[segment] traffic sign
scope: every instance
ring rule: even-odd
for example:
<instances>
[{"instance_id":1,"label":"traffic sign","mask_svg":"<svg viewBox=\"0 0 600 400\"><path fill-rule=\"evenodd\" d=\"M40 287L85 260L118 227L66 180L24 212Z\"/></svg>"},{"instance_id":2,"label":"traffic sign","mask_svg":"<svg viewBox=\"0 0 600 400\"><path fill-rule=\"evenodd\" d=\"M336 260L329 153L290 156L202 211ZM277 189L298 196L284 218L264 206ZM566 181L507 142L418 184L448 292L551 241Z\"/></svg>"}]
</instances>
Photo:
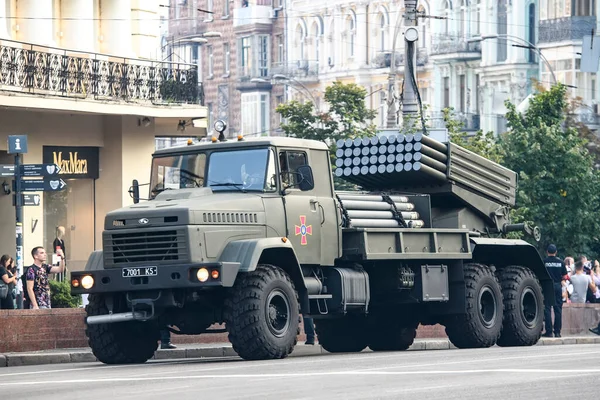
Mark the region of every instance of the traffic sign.
<instances>
[{"instance_id":1,"label":"traffic sign","mask_svg":"<svg viewBox=\"0 0 600 400\"><path fill-rule=\"evenodd\" d=\"M28 146L27 135L8 135L8 154L24 154L28 152Z\"/></svg>"},{"instance_id":2,"label":"traffic sign","mask_svg":"<svg viewBox=\"0 0 600 400\"><path fill-rule=\"evenodd\" d=\"M41 198L40 200L40 195L36 194L24 194L22 195L23 203L21 203L25 206L39 206L40 204Z\"/></svg>"},{"instance_id":3,"label":"traffic sign","mask_svg":"<svg viewBox=\"0 0 600 400\"><path fill-rule=\"evenodd\" d=\"M58 175L61 170L59 166L55 164L22 164L20 170L22 176L35 177L49 177Z\"/></svg>"},{"instance_id":4,"label":"traffic sign","mask_svg":"<svg viewBox=\"0 0 600 400\"><path fill-rule=\"evenodd\" d=\"M59 191L63 190L66 186L66 182L60 178L56 179L49 179L48 178L41 180L21 180L20 184L22 191L27 191L31 192L40 191Z\"/></svg>"},{"instance_id":5,"label":"traffic sign","mask_svg":"<svg viewBox=\"0 0 600 400\"><path fill-rule=\"evenodd\" d=\"M14 176L15 167L14 164L3 164L5 165L0 165L0 177L10 177Z\"/></svg>"}]
</instances>

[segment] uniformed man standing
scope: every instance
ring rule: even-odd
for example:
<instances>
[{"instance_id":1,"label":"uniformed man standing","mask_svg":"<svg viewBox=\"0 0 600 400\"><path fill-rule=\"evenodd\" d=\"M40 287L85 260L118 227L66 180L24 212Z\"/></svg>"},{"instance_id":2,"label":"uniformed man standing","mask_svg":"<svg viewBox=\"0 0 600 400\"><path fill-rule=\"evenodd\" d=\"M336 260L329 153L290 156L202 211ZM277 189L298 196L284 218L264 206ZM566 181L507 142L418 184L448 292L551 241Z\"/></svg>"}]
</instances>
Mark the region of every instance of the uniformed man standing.
<instances>
[{"instance_id":1,"label":"uniformed man standing","mask_svg":"<svg viewBox=\"0 0 600 400\"><path fill-rule=\"evenodd\" d=\"M547 301L545 305L545 313L544 317L545 321L545 330L544 337L552 337L554 332L554 337L561 337L560 333L562 326L562 306L563 302L562 297L562 281L567 272L564 262L556 256L557 252L557 248L554 244L550 244L547 249L547 256L544 261L545 266L553 282L554 292L554 304L552 304ZM552 325L551 313L552 307L554 310L554 330Z\"/></svg>"}]
</instances>

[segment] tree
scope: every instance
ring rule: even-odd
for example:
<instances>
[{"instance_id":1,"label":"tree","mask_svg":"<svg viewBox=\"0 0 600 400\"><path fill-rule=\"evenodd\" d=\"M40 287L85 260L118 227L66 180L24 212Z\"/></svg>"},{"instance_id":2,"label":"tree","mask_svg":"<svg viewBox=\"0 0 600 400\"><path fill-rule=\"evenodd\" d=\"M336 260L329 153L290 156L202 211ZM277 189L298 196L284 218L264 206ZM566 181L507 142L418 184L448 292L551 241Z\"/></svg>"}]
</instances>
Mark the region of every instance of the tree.
<instances>
[{"instance_id":1,"label":"tree","mask_svg":"<svg viewBox=\"0 0 600 400\"><path fill-rule=\"evenodd\" d=\"M580 137L576 129L565 125L565 111L568 105L565 85L556 85L547 91L539 92L532 97L528 110L523 113L518 112L514 104L506 102L509 131L499 138L499 151L504 165L518 173L519 179L519 190L517 195L516 216L522 221L532 221L538 224L542 230L543 236L541 246L545 247L550 243L556 243L565 254L593 253L599 226L599 216L598 203L600 192L600 181L598 173L593 167L593 159L586 148L584 139Z\"/></svg>"},{"instance_id":2,"label":"tree","mask_svg":"<svg viewBox=\"0 0 600 400\"><path fill-rule=\"evenodd\" d=\"M366 107L365 100L367 93L365 89L353 83L347 84L335 82L330 86L326 88L324 98L330 108L326 111L316 113L312 102L303 103L292 101L279 105L276 110L286 121L281 127L287 136L322 141L329 147L332 158L335 157L337 139L343 139L361 137L369 137L376 134L376 128L372 121L376 115L376 111ZM336 179L336 188L349 188L344 182Z\"/></svg>"}]
</instances>

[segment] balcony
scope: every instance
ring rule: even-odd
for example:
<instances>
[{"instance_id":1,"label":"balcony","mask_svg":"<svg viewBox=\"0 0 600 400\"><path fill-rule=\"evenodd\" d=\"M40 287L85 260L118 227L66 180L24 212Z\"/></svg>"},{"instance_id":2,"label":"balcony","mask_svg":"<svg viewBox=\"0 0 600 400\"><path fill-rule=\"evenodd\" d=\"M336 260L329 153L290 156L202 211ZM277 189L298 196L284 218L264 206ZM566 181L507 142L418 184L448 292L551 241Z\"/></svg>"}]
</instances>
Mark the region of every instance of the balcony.
<instances>
[{"instance_id":1,"label":"balcony","mask_svg":"<svg viewBox=\"0 0 600 400\"><path fill-rule=\"evenodd\" d=\"M446 34L437 34L432 36L432 48L431 55L439 59L463 60L464 61L480 59L481 57L481 42L469 42L467 38L458 33L450 33Z\"/></svg>"},{"instance_id":2,"label":"balcony","mask_svg":"<svg viewBox=\"0 0 600 400\"><path fill-rule=\"evenodd\" d=\"M233 24L234 28L243 27L248 25L263 24L267 24L271 25L274 17L275 17L277 12L272 6L262 5L256 5L250 4L249 6L235 9L233 11Z\"/></svg>"},{"instance_id":3,"label":"balcony","mask_svg":"<svg viewBox=\"0 0 600 400\"><path fill-rule=\"evenodd\" d=\"M388 51L381 51L377 52L376 56L372 59L372 63L375 68L389 68L391 65L391 61L392 51L390 50ZM426 48L418 48L416 60L417 66L425 66L428 61L428 53ZM396 51L395 56L395 63L397 68L404 65L404 51Z\"/></svg>"},{"instance_id":4,"label":"balcony","mask_svg":"<svg viewBox=\"0 0 600 400\"><path fill-rule=\"evenodd\" d=\"M465 113L459 112L453 112L453 118L458 121L462 124L461 131L470 132L478 131L480 128L480 114ZM443 116L443 112L435 112L430 114L429 119L429 124L431 128L440 129L447 128Z\"/></svg>"},{"instance_id":5,"label":"balcony","mask_svg":"<svg viewBox=\"0 0 600 400\"><path fill-rule=\"evenodd\" d=\"M578 16L547 20L541 20L539 23L539 38L538 43L550 43L574 40L582 40L583 36L592 34L592 32L596 27L596 17L592 16Z\"/></svg>"},{"instance_id":6,"label":"balcony","mask_svg":"<svg viewBox=\"0 0 600 400\"><path fill-rule=\"evenodd\" d=\"M281 74L294 79L305 82L317 82L319 73L320 65L317 60L297 60L286 63L274 63L271 69L271 75Z\"/></svg>"},{"instance_id":7,"label":"balcony","mask_svg":"<svg viewBox=\"0 0 600 400\"><path fill-rule=\"evenodd\" d=\"M22 43L3 41L0 45L0 91L24 93L34 95L93 100L108 102L147 105L181 104L204 105L204 94L202 86L198 82L197 67L192 65L149 61L145 60L121 58L98 54L78 52Z\"/></svg>"}]
</instances>

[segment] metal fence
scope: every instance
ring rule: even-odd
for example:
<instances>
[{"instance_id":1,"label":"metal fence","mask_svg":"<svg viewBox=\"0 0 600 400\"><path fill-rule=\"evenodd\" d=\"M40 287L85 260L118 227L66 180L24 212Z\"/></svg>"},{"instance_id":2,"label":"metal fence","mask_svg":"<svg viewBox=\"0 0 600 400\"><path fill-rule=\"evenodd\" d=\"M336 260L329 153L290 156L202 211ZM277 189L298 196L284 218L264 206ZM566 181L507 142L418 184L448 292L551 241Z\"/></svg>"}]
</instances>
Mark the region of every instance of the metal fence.
<instances>
[{"instance_id":1,"label":"metal fence","mask_svg":"<svg viewBox=\"0 0 600 400\"><path fill-rule=\"evenodd\" d=\"M140 103L153 103L204 104L204 94L202 85L198 81L198 74L196 65L152 61L148 60L121 58L99 54L79 52L23 43L0 41L0 90L83 99L87 98L108 101L122 101Z\"/></svg>"}]
</instances>

